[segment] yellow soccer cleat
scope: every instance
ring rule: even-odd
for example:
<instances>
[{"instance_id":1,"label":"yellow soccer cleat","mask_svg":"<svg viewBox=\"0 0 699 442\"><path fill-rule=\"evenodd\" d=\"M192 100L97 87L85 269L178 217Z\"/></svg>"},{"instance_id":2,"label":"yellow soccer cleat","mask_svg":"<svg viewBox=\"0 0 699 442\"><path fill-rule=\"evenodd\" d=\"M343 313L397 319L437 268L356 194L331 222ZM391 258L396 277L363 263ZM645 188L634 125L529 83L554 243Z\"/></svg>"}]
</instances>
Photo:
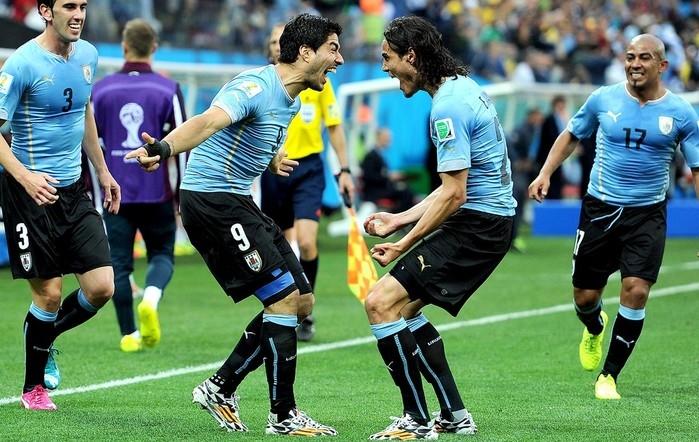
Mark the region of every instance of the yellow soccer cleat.
<instances>
[{"instance_id":1,"label":"yellow soccer cleat","mask_svg":"<svg viewBox=\"0 0 699 442\"><path fill-rule=\"evenodd\" d=\"M606 375L600 374L597 379L595 386L595 398L603 400L618 400L622 398L618 393L616 389L616 384L614 378L610 375Z\"/></svg>"},{"instance_id":2,"label":"yellow soccer cleat","mask_svg":"<svg viewBox=\"0 0 699 442\"><path fill-rule=\"evenodd\" d=\"M121 339L120 344L120 348L122 352L130 353L137 352L142 350L142 339L139 337L131 335L124 335Z\"/></svg>"},{"instance_id":3,"label":"yellow soccer cleat","mask_svg":"<svg viewBox=\"0 0 699 442\"><path fill-rule=\"evenodd\" d=\"M592 334L584 327L582 339L579 345L579 356L582 367L586 370L591 371L595 370L599 365L602 358L602 347L604 334L608 321L608 316L603 310L600 314L603 321L603 328L599 335L594 335Z\"/></svg>"},{"instance_id":4,"label":"yellow soccer cleat","mask_svg":"<svg viewBox=\"0 0 699 442\"><path fill-rule=\"evenodd\" d=\"M144 300L139 304L137 309L139 318L140 328L140 332L144 346L149 347L153 347L159 343L161 338L161 332L157 309L149 302Z\"/></svg>"}]
</instances>

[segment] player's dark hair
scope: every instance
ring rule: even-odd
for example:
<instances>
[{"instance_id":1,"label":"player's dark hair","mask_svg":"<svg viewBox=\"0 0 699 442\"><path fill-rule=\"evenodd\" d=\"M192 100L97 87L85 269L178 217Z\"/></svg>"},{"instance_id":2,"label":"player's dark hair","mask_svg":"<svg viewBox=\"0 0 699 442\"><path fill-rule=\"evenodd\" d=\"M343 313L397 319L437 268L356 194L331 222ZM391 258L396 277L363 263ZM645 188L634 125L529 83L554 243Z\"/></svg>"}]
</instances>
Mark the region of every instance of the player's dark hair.
<instances>
[{"instance_id":1,"label":"player's dark hair","mask_svg":"<svg viewBox=\"0 0 699 442\"><path fill-rule=\"evenodd\" d=\"M433 25L421 17L413 16L395 18L389 23L384 32L384 38L393 51L402 57L411 49L415 52L415 67L425 84L438 87L444 77L455 77L459 75L467 76L470 69L457 60L445 47L442 40L442 36Z\"/></svg>"},{"instance_id":2,"label":"player's dark hair","mask_svg":"<svg viewBox=\"0 0 699 442\"><path fill-rule=\"evenodd\" d=\"M326 42L327 38L332 34L336 34L339 36L342 32L342 28L338 23L323 17L305 13L292 18L285 26L282 34L280 38L280 52L279 63L292 63L297 60L299 53L299 48L304 45L309 47L315 51Z\"/></svg>"},{"instance_id":3,"label":"player's dark hair","mask_svg":"<svg viewBox=\"0 0 699 442\"><path fill-rule=\"evenodd\" d=\"M142 19L132 19L126 23L122 35L122 39L128 47L136 56L141 58L150 56L152 53L157 40L157 34L151 25L146 21Z\"/></svg>"},{"instance_id":4,"label":"player's dark hair","mask_svg":"<svg viewBox=\"0 0 699 442\"><path fill-rule=\"evenodd\" d=\"M47 6L49 9L53 9L54 3L55 5L55 0L38 0L37 3L37 9L39 9L42 4Z\"/></svg>"}]
</instances>

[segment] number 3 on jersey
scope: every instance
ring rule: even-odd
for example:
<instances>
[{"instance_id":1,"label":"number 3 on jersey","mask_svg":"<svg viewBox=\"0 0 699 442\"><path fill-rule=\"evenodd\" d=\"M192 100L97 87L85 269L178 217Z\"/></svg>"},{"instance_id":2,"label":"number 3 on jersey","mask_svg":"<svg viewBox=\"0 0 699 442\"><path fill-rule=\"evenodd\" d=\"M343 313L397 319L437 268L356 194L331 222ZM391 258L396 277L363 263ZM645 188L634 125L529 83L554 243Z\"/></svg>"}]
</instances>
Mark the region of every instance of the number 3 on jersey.
<instances>
[{"instance_id":1,"label":"number 3 on jersey","mask_svg":"<svg viewBox=\"0 0 699 442\"><path fill-rule=\"evenodd\" d=\"M230 230L233 237L238 243L238 248L242 251L247 251L250 247L250 243L245 233L241 224L237 223L232 226Z\"/></svg>"}]
</instances>

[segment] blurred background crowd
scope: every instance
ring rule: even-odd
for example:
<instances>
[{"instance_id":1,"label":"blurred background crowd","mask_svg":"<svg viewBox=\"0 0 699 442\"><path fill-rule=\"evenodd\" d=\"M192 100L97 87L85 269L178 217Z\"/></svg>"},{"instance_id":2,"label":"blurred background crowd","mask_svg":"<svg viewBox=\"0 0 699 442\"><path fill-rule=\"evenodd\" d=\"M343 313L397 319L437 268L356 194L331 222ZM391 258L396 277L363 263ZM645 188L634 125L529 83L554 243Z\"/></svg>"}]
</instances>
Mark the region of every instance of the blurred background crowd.
<instances>
[{"instance_id":1,"label":"blurred background crowd","mask_svg":"<svg viewBox=\"0 0 699 442\"><path fill-rule=\"evenodd\" d=\"M338 20L344 26L343 53L350 60L374 60L379 56L376 47L380 44L385 23L397 15L415 14L425 16L439 28L451 50L472 67L474 73L491 81L542 82L602 84L623 80L623 50L629 38L641 32L653 32L666 43L671 69L664 81L675 92L695 90L699 78L699 1L665 0L590 0L583 2L558 0L152 0L90 0L84 38L94 42L118 42L122 26L131 18L142 17L153 23L161 31L161 46L201 48L232 52L261 53L266 46L266 39L272 26L297 13L315 11ZM44 26L36 12L36 0L0 0L0 14L41 30Z\"/></svg>"}]
</instances>

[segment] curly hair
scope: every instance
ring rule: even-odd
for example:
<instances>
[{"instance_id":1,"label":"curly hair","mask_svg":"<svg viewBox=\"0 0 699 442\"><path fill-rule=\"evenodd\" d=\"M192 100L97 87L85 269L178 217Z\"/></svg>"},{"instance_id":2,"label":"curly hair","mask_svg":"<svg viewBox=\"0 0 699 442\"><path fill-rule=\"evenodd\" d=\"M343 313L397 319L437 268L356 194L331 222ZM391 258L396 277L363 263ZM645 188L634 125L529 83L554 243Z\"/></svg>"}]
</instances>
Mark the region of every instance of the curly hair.
<instances>
[{"instance_id":1,"label":"curly hair","mask_svg":"<svg viewBox=\"0 0 699 442\"><path fill-rule=\"evenodd\" d=\"M327 38L332 34L341 35L342 31L342 27L335 22L326 18L305 13L297 16L290 20L285 26L279 41L280 47L279 63L294 63L298 56L300 47L306 45L315 51L326 42Z\"/></svg>"},{"instance_id":2,"label":"curly hair","mask_svg":"<svg viewBox=\"0 0 699 442\"><path fill-rule=\"evenodd\" d=\"M438 86L444 77L455 77L459 75L468 76L469 68L457 60L444 46L441 35L433 25L421 17L412 16L394 18L388 25L384 32L384 37L389 46L402 58L411 48L416 56L415 67L425 83L431 86Z\"/></svg>"}]
</instances>

